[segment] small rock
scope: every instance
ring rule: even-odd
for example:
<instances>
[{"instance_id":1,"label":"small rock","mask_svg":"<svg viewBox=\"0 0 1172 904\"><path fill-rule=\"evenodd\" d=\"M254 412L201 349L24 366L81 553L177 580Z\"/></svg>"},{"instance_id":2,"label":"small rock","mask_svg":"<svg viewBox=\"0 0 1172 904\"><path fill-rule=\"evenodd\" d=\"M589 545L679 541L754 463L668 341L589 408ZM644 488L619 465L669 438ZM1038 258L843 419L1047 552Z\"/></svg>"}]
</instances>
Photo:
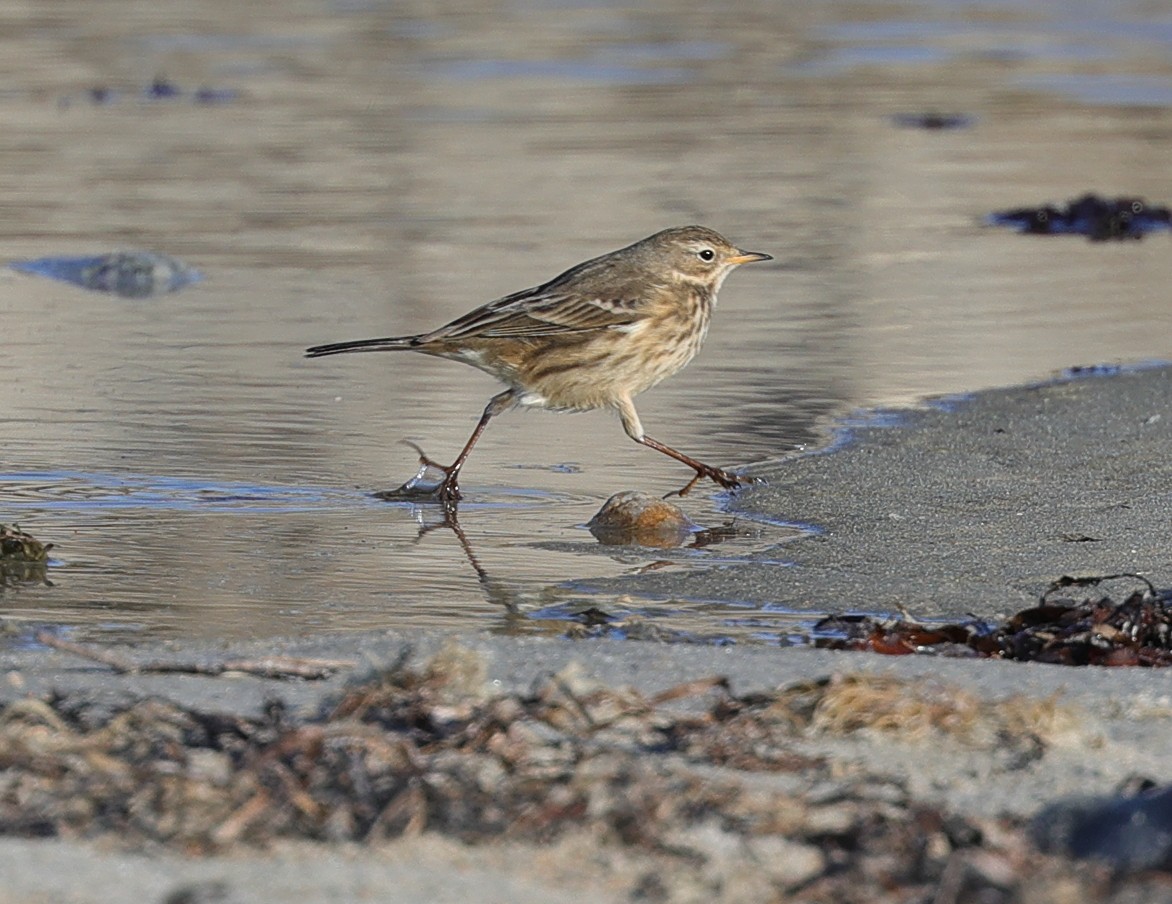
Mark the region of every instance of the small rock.
<instances>
[{"instance_id":1,"label":"small rock","mask_svg":"<svg viewBox=\"0 0 1172 904\"><path fill-rule=\"evenodd\" d=\"M640 545L659 548L669 548L679 546L686 542L698 528L679 507L658 497L636 491L624 491L611 496L586 526L603 545Z\"/></svg>"}]
</instances>

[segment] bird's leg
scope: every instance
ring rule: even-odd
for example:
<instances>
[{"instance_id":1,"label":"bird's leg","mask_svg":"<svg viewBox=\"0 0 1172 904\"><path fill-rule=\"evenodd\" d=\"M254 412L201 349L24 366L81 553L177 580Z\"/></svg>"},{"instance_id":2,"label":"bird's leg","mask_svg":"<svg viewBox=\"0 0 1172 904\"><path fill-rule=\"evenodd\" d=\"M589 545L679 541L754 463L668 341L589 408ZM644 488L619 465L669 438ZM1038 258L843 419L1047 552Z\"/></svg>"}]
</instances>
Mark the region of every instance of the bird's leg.
<instances>
[{"instance_id":1,"label":"bird's leg","mask_svg":"<svg viewBox=\"0 0 1172 904\"><path fill-rule=\"evenodd\" d=\"M444 478L434 491L434 495L448 508L453 508L462 496L458 484L458 474L492 417L510 408L515 402L515 393L511 390L506 390L490 400L469 439L453 463L447 466L442 465L429 458L417 447L421 464L435 468L444 474Z\"/></svg>"},{"instance_id":2,"label":"bird's leg","mask_svg":"<svg viewBox=\"0 0 1172 904\"><path fill-rule=\"evenodd\" d=\"M685 496L701 479L708 478L727 489L733 489L752 482L748 479L706 464L690 457L646 435L630 398L625 397L618 400L616 406L625 431L635 441L669 456L692 468L697 473L683 488L667 495Z\"/></svg>"},{"instance_id":3,"label":"bird's leg","mask_svg":"<svg viewBox=\"0 0 1172 904\"><path fill-rule=\"evenodd\" d=\"M644 435L638 442L663 453L692 468L696 472L694 477L681 489L667 495L675 495L684 496L702 479L707 477L726 489L735 489L750 482L748 479L727 471L706 464L690 457L648 436Z\"/></svg>"}]
</instances>

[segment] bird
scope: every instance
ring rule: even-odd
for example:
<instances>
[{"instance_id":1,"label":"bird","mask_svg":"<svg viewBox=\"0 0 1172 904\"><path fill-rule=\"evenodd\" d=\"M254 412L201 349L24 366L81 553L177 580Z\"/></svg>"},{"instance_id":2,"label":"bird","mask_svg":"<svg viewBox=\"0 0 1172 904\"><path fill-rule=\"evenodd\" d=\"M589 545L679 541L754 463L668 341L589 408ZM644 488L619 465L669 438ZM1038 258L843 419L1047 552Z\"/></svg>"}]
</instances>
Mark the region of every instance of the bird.
<instances>
[{"instance_id":1,"label":"bird","mask_svg":"<svg viewBox=\"0 0 1172 904\"><path fill-rule=\"evenodd\" d=\"M674 494L685 495L704 477L729 490L750 482L744 477L701 462L645 434L632 398L682 369L698 352L706 336L718 291L728 274L739 265L773 259L769 254L741 250L712 229L695 225L666 229L618 250L584 261L543 284L495 299L434 330L414 335L349 341L313 346L304 351L307 358L362 352L411 351L465 363L488 373L508 387L490 399L469 439L451 465L440 465L419 451L421 463L444 474L433 494L450 509L460 500L459 473L491 419L511 409L528 407L571 412L599 409L615 410L628 437L693 469L694 477Z\"/></svg>"}]
</instances>

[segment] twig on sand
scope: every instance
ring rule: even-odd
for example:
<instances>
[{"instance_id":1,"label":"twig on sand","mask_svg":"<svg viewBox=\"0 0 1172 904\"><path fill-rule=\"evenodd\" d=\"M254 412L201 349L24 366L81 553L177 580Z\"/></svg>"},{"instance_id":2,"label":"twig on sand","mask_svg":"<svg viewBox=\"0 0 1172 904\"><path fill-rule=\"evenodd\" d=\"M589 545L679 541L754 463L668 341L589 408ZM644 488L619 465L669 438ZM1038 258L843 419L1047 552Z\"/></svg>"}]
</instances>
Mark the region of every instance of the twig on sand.
<instances>
[{"instance_id":1,"label":"twig on sand","mask_svg":"<svg viewBox=\"0 0 1172 904\"><path fill-rule=\"evenodd\" d=\"M354 660L272 656L251 659L243 658L211 662L153 660L137 662L111 651L62 639L47 631L40 631L34 636L37 642L54 649L106 665L120 674L151 673L178 673L211 676L219 676L226 672L238 672L268 678L284 679L293 678L314 680L328 678L338 671L355 666Z\"/></svg>"}]
</instances>

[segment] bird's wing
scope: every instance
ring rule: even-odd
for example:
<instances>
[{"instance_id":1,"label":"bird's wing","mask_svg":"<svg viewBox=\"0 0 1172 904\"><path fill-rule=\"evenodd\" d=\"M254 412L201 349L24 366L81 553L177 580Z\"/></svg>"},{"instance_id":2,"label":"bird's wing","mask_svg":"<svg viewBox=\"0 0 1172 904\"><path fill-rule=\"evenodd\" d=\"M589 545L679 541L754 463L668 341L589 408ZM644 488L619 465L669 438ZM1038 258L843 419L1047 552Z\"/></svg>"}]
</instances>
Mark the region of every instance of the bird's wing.
<instances>
[{"instance_id":1,"label":"bird's wing","mask_svg":"<svg viewBox=\"0 0 1172 904\"><path fill-rule=\"evenodd\" d=\"M529 290L501 298L471 312L422 338L426 341L466 338L527 338L616 328L634 323L644 316L645 303L634 293L616 293L619 297L603 298L556 290Z\"/></svg>"}]
</instances>

